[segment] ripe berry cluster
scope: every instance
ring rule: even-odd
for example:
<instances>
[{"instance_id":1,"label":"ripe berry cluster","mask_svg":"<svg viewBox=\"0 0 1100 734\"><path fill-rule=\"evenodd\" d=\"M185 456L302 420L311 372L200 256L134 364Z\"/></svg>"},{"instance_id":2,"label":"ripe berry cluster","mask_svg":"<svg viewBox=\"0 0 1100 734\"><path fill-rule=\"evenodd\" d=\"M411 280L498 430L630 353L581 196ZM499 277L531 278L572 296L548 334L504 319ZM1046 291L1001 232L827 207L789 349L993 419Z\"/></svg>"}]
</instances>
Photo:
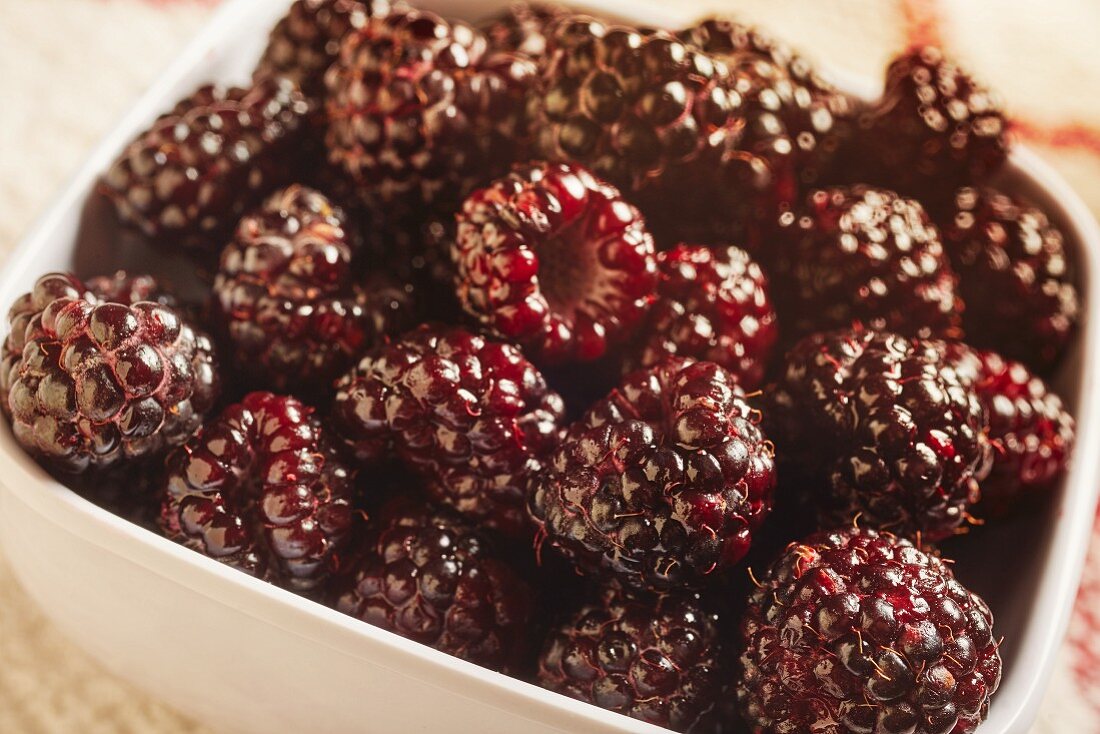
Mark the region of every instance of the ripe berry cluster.
<instances>
[{"instance_id":1,"label":"ripe berry cluster","mask_svg":"<svg viewBox=\"0 0 1100 734\"><path fill-rule=\"evenodd\" d=\"M90 279L50 272L11 306L0 368L0 403L22 447L76 489L200 553L410 639L637 719L681 731L969 734L984 720L1002 672L990 606L960 583L935 544L1051 496L1073 451L1074 421L1048 383L1076 330L1079 309L1073 264L1058 226L1031 204L988 186L1007 158L1006 120L994 96L935 48L914 49L890 64L882 99L856 103L778 40L734 20L710 19L681 30L638 29L543 3L517 3L477 27L389 0L297 0L275 28L248 88L200 87L137 137L103 176L101 191L150 252L189 256L206 296L192 303L150 276L125 271ZM755 588L738 593L751 561ZM573 611L544 619L564 599Z\"/></svg>"}]
</instances>

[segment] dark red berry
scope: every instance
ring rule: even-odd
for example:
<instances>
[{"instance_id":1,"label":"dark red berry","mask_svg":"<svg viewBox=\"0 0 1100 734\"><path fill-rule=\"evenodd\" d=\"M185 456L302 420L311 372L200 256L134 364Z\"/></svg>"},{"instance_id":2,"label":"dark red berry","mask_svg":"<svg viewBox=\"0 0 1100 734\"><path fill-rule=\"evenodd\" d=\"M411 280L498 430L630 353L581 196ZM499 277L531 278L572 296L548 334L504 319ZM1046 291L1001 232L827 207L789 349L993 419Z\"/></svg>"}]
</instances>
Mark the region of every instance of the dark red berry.
<instances>
[{"instance_id":1,"label":"dark red berry","mask_svg":"<svg viewBox=\"0 0 1100 734\"><path fill-rule=\"evenodd\" d=\"M1080 303L1062 233L1042 211L991 189L962 188L956 193L953 210L943 230L945 246L960 277L960 290L967 304L964 320L969 341L977 346L990 348L1039 370L1047 370L1059 360L1072 335L1079 318Z\"/></svg>"},{"instance_id":2,"label":"dark red berry","mask_svg":"<svg viewBox=\"0 0 1100 734\"><path fill-rule=\"evenodd\" d=\"M458 216L458 230L452 253L457 272L458 295L465 311L503 339L518 341L547 362L590 361L604 355L610 347L624 340L637 325L652 299L657 279L653 240L640 213L625 201L615 188L598 180L585 169L567 164L530 164L470 195Z\"/></svg>"},{"instance_id":3,"label":"dark red berry","mask_svg":"<svg viewBox=\"0 0 1100 734\"><path fill-rule=\"evenodd\" d=\"M539 660L538 683L544 687L582 701L674 731L688 732L714 710L725 689L725 676L720 660L719 616L707 610L697 597L681 594L660 595L655 601L637 601L617 590L607 590L594 602L585 605L549 634Z\"/></svg>"},{"instance_id":4,"label":"dark red berry","mask_svg":"<svg viewBox=\"0 0 1100 734\"><path fill-rule=\"evenodd\" d=\"M219 248L241 214L287 178L312 108L294 84L284 78L265 78L250 89L203 87L153 124L124 150L102 179L101 191L112 200L121 219L152 238L173 240L211 252Z\"/></svg>"},{"instance_id":5,"label":"dark red berry","mask_svg":"<svg viewBox=\"0 0 1100 734\"><path fill-rule=\"evenodd\" d=\"M344 213L319 192L295 185L271 195L262 207L242 219L233 239L223 251L213 288L239 371L250 373L254 382L285 391L321 393L370 346L413 323L408 297L385 281L362 282L352 268L357 242L349 230Z\"/></svg>"},{"instance_id":6,"label":"dark red berry","mask_svg":"<svg viewBox=\"0 0 1100 734\"><path fill-rule=\"evenodd\" d=\"M683 244L657 255L660 278L656 300L640 330L640 337L627 366L628 370L655 365L670 355L714 362L728 369L746 391L756 389L760 384L777 338L776 318L768 292L768 285L760 266L743 251L735 247L717 249Z\"/></svg>"},{"instance_id":7,"label":"dark red berry","mask_svg":"<svg viewBox=\"0 0 1100 734\"><path fill-rule=\"evenodd\" d=\"M532 592L511 568L497 558L487 540L465 522L450 513L399 499L387 505L373 519L356 561L336 580L333 604L340 611L410 639L483 666L513 674L525 663L529 650L528 635L533 609Z\"/></svg>"},{"instance_id":8,"label":"dark red berry","mask_svg":"<svg viewBox=\"0 0 1100 734\"><path fill-rule=\"evenodd\" d=\"M951 346L953 357L961 374L973 380L975 390L986 409L989 424L987 435L993 447L993 464L989 476L981 482L981 501L978 513L999 515L1011 511L1028 498L1045 496L1053 490L1065 472L1075 442L1075 422L1058 395L1021 363L1005 359L994 352L974 349L961 344Z\"/></svg>"},{"instance_id":9,"label":"dark red berry","mask_svg":"<svg viewBox=\"0 0 1100 734\"><path fill-rule=\"evenodd\" d=\"M530 116L536 132L538 152L550 159L576 161L631 193L648 185L659 185L659 174L669 167L720 151L725 139L735 133L736 98L729 94L728 70L665 32L648 33L624 26L610 26L588 15L561 18L551 29L549 54L538 88L529 96Z\"/></svg>"},{"instance_id":10,"label":"dark red berry","mask_svg":"<svg viewBox=\"0 0 1100 734\"><path fill-rule=\"evenodd\" d=\"M486 53L488 43L480 32L460 22L451 23L432 13L402 8L372 19L346 36L338 57L326 74L328 129L326 139L330 160L347 173L370 212L384 219L401 218L405 213L453 211L470 191L508 169L527 131L523 119L523 98L534 73L533 61L514 55Z\"/></svg>"},{"instance_id":11,"label":"dark red berry","mask_svg":"<svg viewBox=\"0 0 1100 734\"><path fill-rule=\"evenodd\" d=\"M793 147L795 171L801 185L811 185L820 178L844 142L851 136L855 121L856 103L820 76L809 60L759 29L729 18L709 18L679 33L681 38L726 63L734 73L740 71L763 82L768 93L758 95L759 114L766 112L775 116L766 118L770 124L781 123L784 136Z\"/></svg>"},{"instance_id":12,"label":"dark red berry","mask_svg":"<svg viewBox=\"0 0 1100 734\"><path fill-rule=\"evenodd\" d=\"M564 6L553 3L539 2L513 1L504 9L479 25L488 40L490 50L522 54L539 61L547 51L546 36L553 22L567 14L567 10Z\"/></svg>"},{"instance_id":13,"label":"dark red berry","mask_svg":"<svg viewBox=\"0 0 1100 734\"><path fill-rule=\"evenodd\" d=\"M285 15L276 24L269 37L268 44L253 76L258 79L268 76L284 76L293 80L311 97L323 97L325 72L338 56L340 44L346 35L363 27L370 18L383 16L389 13L392 5L401 6L400 2L391 3L387 0L295 0Z\"/></svg>"},{"instance_id":14,"label":"dark red berry","mask_svg":"<svg viewBox=\"0 0 1100 734\"><path fill-rule=\"evenodd\" d=\"M780 215L772 269L774 293L781 322L790 342L815 331L843 328L858 322L873 330L887 330L920 337L958 338L961 334L963 303L957 294L958 279L947 256L938 231L919 203L885 190L864 186L818 189L807 195L804 207Z\"/></svg>"},{"instance_id":15,"label":"dark red berry","mask_svg":"<svg viewBox=\"0 0 1100 734\"><path fill-rule=\"evenodd\" d=\"M741 669L736 692L747 724L754 734L824 731L887 734L971 734L983 721L1001 678L1002 664L993 630L993 616L985 602L957 581L947 563L899 538L867 529L850 528L816 535L790 545L759 579L741 623Z\"/></svg>"},{"instance_id":16,"label":"dark red berry","mask_svg":"<svg viewBox=\"0 0 1100 734\"><path fill-rule=\"evenodd\" d=\"M740 238L756 224L773 216L777 206L794 196L793 148L775 108L783 103L764 69L732 69L723 61L666 32L610 25L586 16L570 16L554 22L548 38L548 54L537 85L528 98L528 116L535 134L535 153L548 160L580 163L617 187L644 212L662 242L693 241L712 242Z\"/></svg>"},{"instance_id":17,"label":"dark red berry","mask_svg":"<svg viewBox=\"0 0 1100 734\"><path fill-rule=\"evenodd\" d=\"M925 205L935 208L949 201L956 188L985 181L1004 165L1009 147L1007 122L999 99L935 47L927 46L912 49L892 62L886 72L885 91L880 101L872 107L859 123L863 130L860 141L872 180L904 194L918 197Z\"/></svg>"},{"instance_id":18,"label":"dark red berry","mask_svg":"<svg viewBox=\"0 0 1100 734\"><path fill-rule=\"evenodd\" d=\"M802 471L829 488L816 497L827 524L843 524L858 516L867 526L936 541L961 531L969 518L969 510L979 499L978 483L988 474L992 453L986 434L987 417L969 377L959 373L944 341L911 339L887 332L874 332L856 328L812 335L799 342L787 356L785 372L770 392L769 427L781 456L802 465Z\"/></svg>"},{"instance_id":19,"label":"dark red berry","mask_svg":"<svg viewBox=\"0 0 1100 734\"><path fill-rule=\"evenodd\" d=\"M78 473L155 455L188 439L217 398L220 382L212 343L206 335L196 331L172 308L149 300L126 304L100 300L71 274L53 273L38 278L33 290L17 299L8 314L10 332L4 342L0 386L16 438L26 450L49 466L68 473Z\"/></svg>"},{"instance_id":20,"label":"dark red berry","mask_svg":"<svg viewBox=\"0 0 1100 734\"><path fill-rule=\"evenodd\" d=\"M353 475L344 466L310 408L294 398L253 391L239 403L230 406L167 459L160 525L165 536L216 560L295 591L314 591L337 567L357 515L352 505Z\"/></svg>"},{"instance_id":21,"label":"dark red berry","mask_svg":"<svg viewBox=\"0 0 1100 734\"><path fill-rule=\"evenodd\" d=\"M333 409L334 426L361 461L376 461L394 455L425 476L432 494L474 521L510 534L519 534L526 525L524 506L530 476L542 468L545 455L556 445L563 409L562 399L548 388L544 378L516 347L496 342L458 328L424 326L370 352L338 382Z\"/></svg>"},{"instance_id":22,"label":"dark red berry","mask_svg":"<svg viewBox=\"0 0 1100 734\"><path fill-rule=\"evenodd\" d=\"M672 357L654 367L627 375L621 385L574 424L533 485L529 507L543 538L564 553L584 572L607 575L635 589L663 591L704 585L712 573L725 571L748 552L753 532L770 510L775 479L772 448L758 426L760 415L746 401L734 375L718 365Z\"/></svg>"}]
</instances>

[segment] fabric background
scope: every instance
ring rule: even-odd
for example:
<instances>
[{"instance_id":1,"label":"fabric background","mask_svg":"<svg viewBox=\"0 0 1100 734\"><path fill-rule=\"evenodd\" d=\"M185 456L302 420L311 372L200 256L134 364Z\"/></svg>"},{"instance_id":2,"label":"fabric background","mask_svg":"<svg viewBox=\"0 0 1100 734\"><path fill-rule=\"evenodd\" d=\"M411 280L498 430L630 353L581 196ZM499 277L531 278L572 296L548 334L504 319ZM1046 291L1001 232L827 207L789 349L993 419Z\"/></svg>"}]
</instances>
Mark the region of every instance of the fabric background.
<instances>
[{"instance_id":1,"label":"fabric background","mask_svg":"<svg viewBox=\"0 0 1100 734\"><path fill-rule=\"evenodd\" d=\"M838 68L879 79L889 55L914 40L938 40L1005 96L1023 137L1059 169L1096 212L1100 211L1100 56L1095 39L1100 26L1100 2L1083 0L693 0L704 11L732 12L767 27L811 55ZM10 250L91 148L206 20L218 0L0 0L0 77L5 91L0 109L0 258ZM20 589L0 557L0 731L21 734L82 732L89 734L206 732L203 728L109 674L61 635ZM1098 526L1070 634L1060 656L1035 734L1100 734L1100 530Z\"/></svg>"}]
</instances>

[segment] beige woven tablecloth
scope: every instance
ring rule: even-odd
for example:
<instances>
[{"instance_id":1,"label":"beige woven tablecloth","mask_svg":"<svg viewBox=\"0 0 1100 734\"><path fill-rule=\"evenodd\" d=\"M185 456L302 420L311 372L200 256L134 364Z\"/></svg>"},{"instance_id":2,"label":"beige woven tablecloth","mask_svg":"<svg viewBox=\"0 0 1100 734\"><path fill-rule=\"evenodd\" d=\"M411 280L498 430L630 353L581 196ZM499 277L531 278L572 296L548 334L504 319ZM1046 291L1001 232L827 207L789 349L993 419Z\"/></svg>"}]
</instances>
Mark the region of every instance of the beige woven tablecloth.
<instances>
[{"instance_id":1,"label":"beige woven tablecloth","mask_svg":"<svg viewBox=\"0 0 1100 734\"><path fill-rule=\"evenodd\" d=\"M698 6L736 12L776 31L814 56L844 69L877 77L891 53L913 38L938 38L1008 98L1028 137L1100 213L1100 54L1095 39L1100 27L1100 4L1092 0L941 0L937 3L899 0L702 0ZM200 27L217 0L0 0L0 251L0 258L10 250L94 143ZM7 734L41 733L197 732L206 730L109 674L61 635L20 589L0 557L0 732ZM1092 734L1100 731L1100 623L1100 544L1096 542L1069 640L1059 661L1036 731L1045 734Z\"/></svg>"}]
</instances>

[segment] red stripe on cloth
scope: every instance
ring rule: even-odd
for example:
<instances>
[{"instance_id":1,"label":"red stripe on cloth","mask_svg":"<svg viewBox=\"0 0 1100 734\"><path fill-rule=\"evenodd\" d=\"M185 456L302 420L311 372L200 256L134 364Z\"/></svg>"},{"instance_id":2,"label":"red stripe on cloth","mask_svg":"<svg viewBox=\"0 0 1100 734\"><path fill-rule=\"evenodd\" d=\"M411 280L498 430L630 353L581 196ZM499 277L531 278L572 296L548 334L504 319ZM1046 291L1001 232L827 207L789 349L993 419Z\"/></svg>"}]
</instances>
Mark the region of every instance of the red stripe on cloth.
<instances>
[{"instance_id":1,"label":"red stripe on cloth","mask_svg":"<svg viewBox=\"0 0 1100 734\"><path fill-rule=\"evenodd\" d=\"M900 7L904 21L904 31L908 46L930 45L943 46L943 40L941 31L942 25L939 6L936 0L900 0Z\"/></svg>"},{"instance_id":2,"label":"red stripe on cloth","mask_svg":"<svg viewBox=\"0 0 1100 734\"><path fill-rule=\"evenodd\" d=\"M1073 123L1058 125L1041 125L1024 120L1015 120L1012 124L1013 130L1022 137L1037 143L1057 148L1067 148L1082 149L1100 155L1100 130L1097 126L1080 123Z\"/></svg>"},{"instance_id":3,"label":"red stripe on cloth","mask_svg":"<svg viewBox=\"0 0 1100 734\"><path fill-rule=\"evenodd\" d=\"M1075 608L1075 614L1066 642L1071 651L1071 670L1086 703L1097 715L1098 721L1092 734L1100 734L1100 637L1097 633L1100 628L1100 513L1097 514L1098 521L1093 531L1091 546Z\"/></svg>"},{"instance_id":4,"label":"red stripe on cloth","mask_svg":"<svg viewBox=\"0 0 1100 734\"><path fill-rule=\"evenodd\" d=\"M1070 149L1082 149L1100 155L1100 127L1083 123L1074 123L1062 125L1049 125L1016 118L1013 122L1013 129L1022 138L1055 148ZM946 47L943 31L943 17L937 0L900 0L900 8L904 22L904 34L908 46L931 45Z\"/></svg>"}]
</instances>

